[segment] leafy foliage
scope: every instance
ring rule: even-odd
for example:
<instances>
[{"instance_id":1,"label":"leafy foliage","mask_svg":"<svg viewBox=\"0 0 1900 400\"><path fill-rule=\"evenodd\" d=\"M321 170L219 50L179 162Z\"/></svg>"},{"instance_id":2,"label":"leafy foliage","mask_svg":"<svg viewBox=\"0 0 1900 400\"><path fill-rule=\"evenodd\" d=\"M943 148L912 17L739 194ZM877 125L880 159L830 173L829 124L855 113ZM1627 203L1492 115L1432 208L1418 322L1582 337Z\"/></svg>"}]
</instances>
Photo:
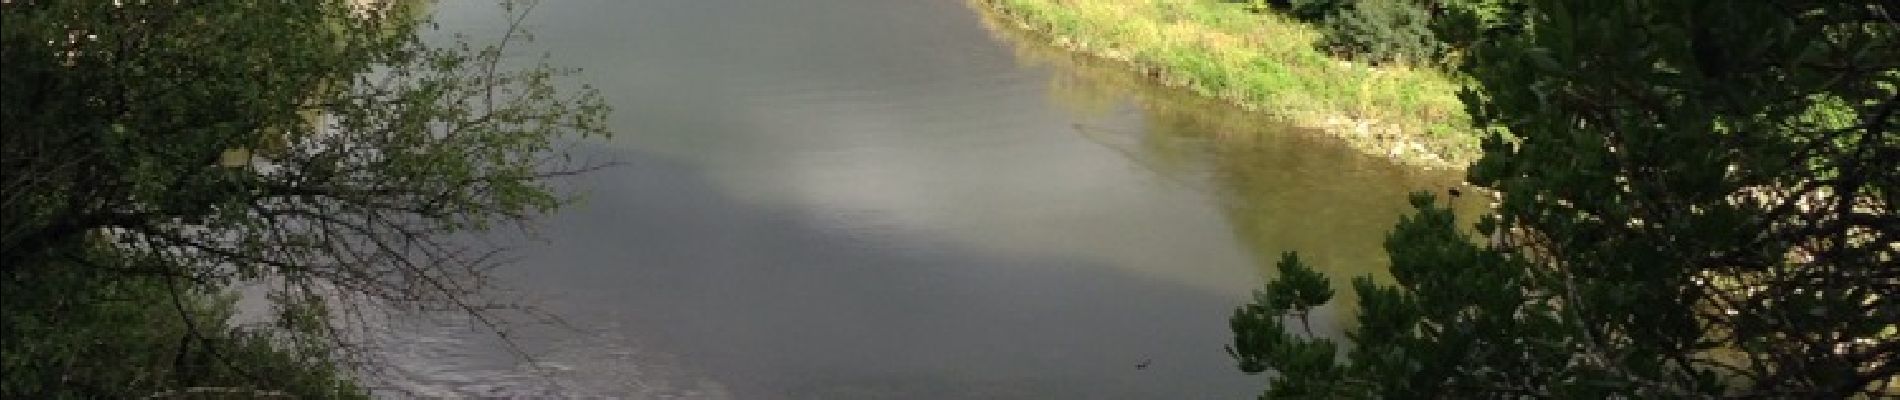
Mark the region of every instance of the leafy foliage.
<instances>
[{"instance_id":1,"label":"leafy foliage","mask_svg":"<svg viewBox=\"0 0 1900 400\"><path fill-rule=\"evenodd\" d=\"M1878 2L1614 2L1533 0L1493 21L1517 26L1458 27L1477 34L1462 67L1476 82L1464 97L1481 127L1510 134L1492 138L1469 178L1501 195L1499 205L1478 226L1483 242L1462 235L1448 212L1416 197L1419 212L1401 222L1387 240L1396 286L1382 287L1362 278L1353 285L1361 300L1359 325L1345 333L1352 347L1343 360L1315 364L1308 353L1337 346L1329 339L1267 332L1283 328L1244 311L1269 309L1258 302L1234 317L1236 357L1245 371L1276 371L1268 397L1530 397L1543 398L1758 397L1833 398L1892 395L1900 390L1900 296L1900 215L1893 206L1900 183L1900 116L1900 28L1891 5ZM1269 337L1272 346L1240 345Z\"/></svg>"},{"instance_id":2,"label":"leafy foliage","mask_svg":"<svg viewBox=\"0 0 1900 400\"><path fill-rule=\"evenodd\" d=\"M1348 0L1248 0L1249 8L1258 11L1273 9L1283 10L1296 19L1308 21L1322 21L1339 14L1351 8L1353 2Z\"/></svg>"},{"instance_id":3,"label":"leafy foliage","mask_svg":"<svg viewBox=\"0 0 1900 400\"><path fill-rule=\"evenodd\" d=\"M1473 46L1481 37L1517 34L1524 26L1524 15L1526 4L1520 0L1457 0L1437 2L1430 27L1446 52L1443 64L1453 66L1459 65L1454 55Z\"/></svg>"},{"instance_id":4,"label":"leafy foliage","mask_svg":"<svg viewBox=\"0 0 1900 400\"><path fill-rule=\"evenodd\" d=\"M417 2L365 2L349 0L152 2L19 0L0 5L0 55L7 61L0 79L0 122L6 126L0 151L1 188L0 265L9 288L46 284L64 285L30 293L139 291L132 299L149 299L157 289L189 306L240 284L271 286L280 311L278 325L296 334L339 340L337 321L355 310L325 306L452 309L483 315L511 305L482 297L497 253L463 238L509 224L522 224L566 201L546 179L587 170L561 154L557 140L605 135L605 107L593 90L556 91L560 69L506 58L500 46L522 37L514 28L494 47L461 42L437 47L420 40ZM19 360L9 351L8 363L27 363L38 382L7 381L6 393L57 393L70 387L54 364L104 362L80 351L25 352L50 360ZM16 302L9 291L7 338L62 329L85 319L12 319L13 307L30 316L46 303ZM181 336L211 346L232 336L214 312L175 307L176 319L204 315L207 323L188 325ZM97 303L98 311L147 315L160 310ZM204 374L166 372L170 384L188 384ZM176 327L148 326L153 335L181 335ZM99 384L129 388L155 387L138 381ZM257 338L235 348L280 340ZM176 357L198 354L181 344Z\"/></svg>"},{"instance_id":5,"label":"leafy foliage","mask_svg":"<svg viewBox=\"0 0 1900 400\"><path fill-rule=\"evenodd\" d=\"M1448 48L1433 29L1435 14L1440 6L1429 0L1288 0L1267 2L1255 1L1249 5L1256 10L1278 8L1293 18L1319 26L1323 35L1317 46L1336 55L1375 64L1396 62L1422 65L1437 62Z\"/></svg>"},{"instance_id":6,"label":"leafy foliage","mask_svg":"<svg viewBox=\"0 0 1900 400\"><path fill-rule=\"evenodd\" d=\"M1333 343L1321 341L1305 341L1298 339L1282 321L1288 318L1298 318L1305 333L1311 334L1309 319L1312 309L1331 300L1334 293L1323 275L1302 263L1293 252L1284 253L1276 268L1280 277L1255 294L1255 303L1236 310L1230 321L1236 336L1235 343L1227 348L1228 353L1238 359L1242 370L1249 373L1258 373L1273 365L1282 368L1316 372L1328 372L1337 353ZM1284 395L1315 396L1327 394L1333 382L1277 381L1274 390Z\"/></svg>"},{"instance_id":7,"label":"leafy foliage","mask_svg":"<svg viewBox=\"0 0 1900 400\"><path fill-rule=\"evenodd\" d=\"M1366 0L1354 2L1350 6L1326 14L1323 24L1326 28L1326 35L1318 45L1331 49L1335 53L1374 64L1396 62L1401 63L1426 64L1438 61L1445 48L1430 27L1432 17L1431 11L1413 0Z\"/></svg>"},{"instance_id":8,"label":"leafy foliage","mask_svg":"<svg viewBox=\"0 0 1900 400\"><path fill-rule=\"evenodd\" d=\"M7 275L0 287L7 300L0 318L0 353L0 392L11 398L57 399L74 398L264 398L280 397L333 398L362 398L360 389L343 376L342 365L325 340L291 331L231 326L233 297L186 290L177 280L91 268L65 266L58 268L38 268ZM96 250L87 255L93 262L107 262L112 253Z\"/></svg>"}]
</instances>

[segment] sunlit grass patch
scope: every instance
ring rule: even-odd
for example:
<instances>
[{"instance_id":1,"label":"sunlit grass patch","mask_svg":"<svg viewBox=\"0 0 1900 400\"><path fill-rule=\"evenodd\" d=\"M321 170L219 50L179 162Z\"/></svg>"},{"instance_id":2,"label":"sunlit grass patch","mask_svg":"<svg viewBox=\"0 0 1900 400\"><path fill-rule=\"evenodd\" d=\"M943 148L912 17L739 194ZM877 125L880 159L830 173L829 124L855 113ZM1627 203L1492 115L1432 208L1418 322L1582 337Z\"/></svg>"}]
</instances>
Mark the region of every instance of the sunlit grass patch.
<instances>
[{"instance_id":1,"label":"sunlit grass patch","mask_svg":"<svg viewBox=\"0 0 1900 400\"><path fill-rule=\"evenodd\" d=\"M1458 84L1452 76L1434 69L1399 66L1371 67L1330 57L1313 46L1321 34L1313 27L1275 14L1249 12L1245 4L1202 0L976 0L989 9L1023 27L1043 33L1056 44L1096 56L1121 61L1161 82L1286 118L1298 125L1320 128L1345 139L1360 150L1426 166L1459 168L1476 157L1478 132L1469 128L1469 119L1457 97Z\"/></svg>"}]
</instances>

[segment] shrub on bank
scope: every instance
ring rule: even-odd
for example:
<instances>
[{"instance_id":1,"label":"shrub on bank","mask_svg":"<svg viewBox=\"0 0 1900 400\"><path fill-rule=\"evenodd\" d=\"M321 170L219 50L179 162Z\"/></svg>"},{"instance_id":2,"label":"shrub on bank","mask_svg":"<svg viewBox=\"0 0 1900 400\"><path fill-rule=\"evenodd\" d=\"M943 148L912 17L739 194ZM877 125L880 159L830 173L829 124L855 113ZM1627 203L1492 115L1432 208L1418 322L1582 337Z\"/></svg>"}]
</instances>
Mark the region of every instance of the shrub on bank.
<instances>
[{"instance_id":1,"label":"shrub on bank","mask_svg":"<svg viewBox=\"0 0 1900 400\"><path fill-rule=\"evenodd\" d=\"M1253 7L1256 11L1278 8L1285 11L1294 18L1305 21L1323 21L1351 7L1353 0L1251 0Z\"/></svg>"},{"instance_id":2,"label":"shrub on bank","mask_svg":"<svg viewBox=\"0 0 1900 400\"><path fill-rule=\"evenodd\" d=\"M1249 3L1256 12L1274 10L1294 19L1311 24L1323 34L1317 44L1321 50L1341 58L1376 64L1396 63L1412 65L1454 65L1452 58L1481 35L1519 28L1517 15L1521 14L1522 4L1517 0L1254 0Z\"/></svg>"},{"instance_id":3,"label":"shrub on bank","mask_svg":"<svg viewBox=\"0 0 1900 400\"><path fill-rule=\"evenodd\" d=\"M1446 47L1431 29L1432 11L1411 0L1367 0L1353 3L1348 7L1332 8L1321 24L1325 33L1319 44L1333 54L1373 64L1381 64L1394 62L1417 65L1439 62Z\"/></svg>"}]
</instances>

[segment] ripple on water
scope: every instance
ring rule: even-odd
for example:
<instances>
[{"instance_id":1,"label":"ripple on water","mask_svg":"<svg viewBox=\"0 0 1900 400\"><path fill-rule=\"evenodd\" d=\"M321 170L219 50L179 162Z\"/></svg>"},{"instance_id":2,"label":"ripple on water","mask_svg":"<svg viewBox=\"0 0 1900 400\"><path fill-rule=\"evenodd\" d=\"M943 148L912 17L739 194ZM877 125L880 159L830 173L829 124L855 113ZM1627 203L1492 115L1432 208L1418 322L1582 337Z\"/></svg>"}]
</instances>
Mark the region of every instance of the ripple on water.
<instances>
[{"instance_id":1,"label":"ripple on water","mask_svg":"<svg viewBox=\"0 0 1900 400\"><path fill-rule=\"evenodd\" d=\"M522 343L522 347L532 347L530 358L513 353L494 334L463 324L446 323L382 329L372 342L387 366L371 373L372 394L380 398L571 398L600 399L733 399L725 386L691 370L675 356L641 344L634 339L617 333L594 334L551 328L554 339L541 343Z\"/></svg>"}]
</instances>

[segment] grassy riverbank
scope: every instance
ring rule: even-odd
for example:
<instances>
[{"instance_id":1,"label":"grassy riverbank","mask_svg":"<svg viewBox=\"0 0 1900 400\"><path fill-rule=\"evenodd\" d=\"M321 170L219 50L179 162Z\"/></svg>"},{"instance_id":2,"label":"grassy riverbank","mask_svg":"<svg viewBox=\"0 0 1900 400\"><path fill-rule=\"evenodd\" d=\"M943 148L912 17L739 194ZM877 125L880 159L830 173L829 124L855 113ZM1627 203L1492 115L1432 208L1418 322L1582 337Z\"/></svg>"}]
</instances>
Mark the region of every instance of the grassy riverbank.
<instances>
[{"instance_id":1,"label":"grassy riverbank","mask_svg":"<svg viewBox=\"0 0 1900 400\"><path fill-rule=\"evenodd\" d=\"M1294 125L1317 128L1338 136L1361 151L1427 167L1461 168L1477 157L1477 132L1468 127L1468 118L1456 96L1457 84L1445 73L1421 68L1389 67L1372 68L1331 58L1312 45L1320 33L1308 25L1271 13L1256 14L1245 10L1244 4L1205 0L972 0L994 17L1042 34L1057 45L1094 56L1119 61L1156 80L1288 119Z\"/></svg>"}]
</instances>

